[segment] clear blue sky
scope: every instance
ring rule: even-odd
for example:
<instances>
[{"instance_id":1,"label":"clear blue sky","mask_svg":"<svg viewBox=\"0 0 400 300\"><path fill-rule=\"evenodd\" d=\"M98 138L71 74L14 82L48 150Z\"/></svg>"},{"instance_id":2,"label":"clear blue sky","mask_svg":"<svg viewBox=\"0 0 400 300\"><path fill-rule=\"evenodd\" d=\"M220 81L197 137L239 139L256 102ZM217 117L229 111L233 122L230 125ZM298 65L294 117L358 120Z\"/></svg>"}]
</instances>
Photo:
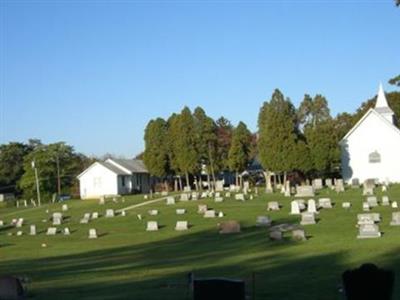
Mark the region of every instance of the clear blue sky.
<instances>
[{"instance_id":1,"label":"clear blue sky","mask_svg":"<svg viewBox=\"0 0 400 300\"><path fill-rule=\"evenodd\" d=\"M241 119L255 132L257 128L257 114L262 103L270 98L274 88L278 88L297 105L305 93L321 93L327 97L333 114L344 111L353 112L361 102L375 94L380 80L388 92L394 88L387 85L387 80L400 72L400 8L396 8L392 0L354 1L191 1L159 1L155 2L115 1L3 1L1 5L1 86L0 143L38 138L47 143L65 140L82 153L100 155L108 152L129 157L143 150L143 132L148 121L159 116L166 118L186 105L192 109L200 105L214 118L224 115L235 124Z\"/></svg>"}]
</instances>

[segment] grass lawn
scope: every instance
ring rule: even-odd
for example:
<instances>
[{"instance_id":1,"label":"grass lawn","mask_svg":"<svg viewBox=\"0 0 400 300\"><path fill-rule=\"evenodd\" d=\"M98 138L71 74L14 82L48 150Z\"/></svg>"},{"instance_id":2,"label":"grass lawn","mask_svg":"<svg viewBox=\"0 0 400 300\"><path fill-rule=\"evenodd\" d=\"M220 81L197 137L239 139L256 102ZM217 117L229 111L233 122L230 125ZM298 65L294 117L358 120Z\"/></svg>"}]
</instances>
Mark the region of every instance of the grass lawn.
<instances>
[{"instance_id":1,"label":"grass lawn","mask_svg":"<svg viewBox=\"0 0 400 300\"><path fill-rule=\"evenodd\" d=\"M0 227L0 274L24 275L30 278L29 291L31 299L164 299L190 299L186 285L186 274L193 270L197 277L224 277L250 279L255 274L255 299L343 299L339 289L342 272L366 262L371 262L396 271L395 299L400 299L400 227L389 226L392 208L380 206L371 210L381 214L380 230L384 233L381 238L360 240L356 238L358 231L356 227L357 214L362 212L362 189L349 189L344 193L338 194L329 190L323 190L315 198L329 196L335 204L334 208L320 211L318 224L304 226L309 239L304 242L293 242L288 235L283 242L269 241L266 228L254 227L258 215L269 215L275 223L299 223L300 217L289 215L291 200L279 194L263 195L243 203L232 199L216 204L212 199L187 202L180 202L168 207L164 201L127 211L127 217L100 218L87 224L78 224L84 213L97 211L103 216L107 207L117 209L144 201L142 196L127 197L125 203L108 203L102 207L94 200L71 200L66 202L70 209L63 215L69 217L61 227L70 227L71 235L45 236L45 230L52 225L41 220L49 218L52 212L61 211L61 204L45 205L39 208L0 208L0 219L9 224L13 218L23 217L26 222L22 229L25 235L16 237L17 228ZM217 224L224 220L240 220L243 233L230 235L218 235ZM226 214L224 218L206 219L197 213L197 205L202 203ZM176 232L174 228L177 220L188 220L192 226L187 232ZM266 212L267 201L279 201L284 207L278 212ZM158 221L162 228L157 232L145 232L146 222L150 220ZM390 199L400 201L400 185L390 187L387 193ZM88 240L88 228L96 228L101 236L95 240ZM38 236L28 236L29 224L36 224ZM352 208L346 212L341 206L343 201L352 201ZM146 213L150 209L159 209L159 216L150 216ZM188 214L179 216L174 212L178 208L185 208ZM246 290L250 293L253 284L249 283ZM142 214L143 220L139 221L135 214ZM8 236L8 232L13 232L14 236ZM46 242L46 249L40 246Z\"/></svg>"}]
</instances>

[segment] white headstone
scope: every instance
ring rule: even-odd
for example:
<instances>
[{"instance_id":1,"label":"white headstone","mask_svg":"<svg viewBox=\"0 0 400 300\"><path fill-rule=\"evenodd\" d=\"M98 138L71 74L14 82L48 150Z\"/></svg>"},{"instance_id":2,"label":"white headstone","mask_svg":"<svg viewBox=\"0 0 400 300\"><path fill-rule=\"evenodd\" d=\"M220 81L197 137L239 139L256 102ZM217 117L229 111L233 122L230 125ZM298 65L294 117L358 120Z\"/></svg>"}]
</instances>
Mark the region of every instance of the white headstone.
<instances>
[{"instance_id":1,"label":"white headstone","mask_svg":"<svg viewBox=\"0 0 400 300\"><path fill-rule=\"evenodd\" d=\"M221 211L218 212L218 217L220 218L224 217L224 213Z\"/></svg>"},{"instance_id":2,"label":"white headstone","mask_svg":"<svg viewBox=\"0 0 400 300\"><path fill-rule=\"evenodd\" d=\"M21 228L23 226L24 220L23 218L19 218L15 224L16 228Z\"/></svg>"},{"instance_id":3,"label":"white headstone","mask_svg":"<svg viewBox=\"0 0 400 300\"><path fill-rule=\"evenodd\" d=\"M96 239L97 237L97 233L96 229L89 229L89 234L88 238L91 239Z\"/></svg>"},{"instance_id":4,"label":"white headstone","mask_svg":"<svg viewBox=\"0 0 400 300\"><path fill-rule=\"evenodd\" d=\"M316 224L314 213L310 212L305 212L301 214L301 220L300 224L303 225L307 225Z\"/></svg>"},{"instance_id":5,"label":"white headstone","mask_svg":"<svg viewBox=\"0 0 400 300\"><path fill-rule=\"evenodd\" d=\"M215 189L217 192L223 191L224 185L224 181L222 180L218 180L217 182L216 180Z\"/></svg>"},{"instance_id":6,"label":"white headstone","mask_svg":"<svg viewBox=\"0 0 400 300\"><path fill-rule=\"evenodd\" d=\"M0 226L4 226L4 221L2 220L0 220Z\"/></svg>"},{"instance_id":7,"label":"white headstone","mask_svg":"<svg viewBox=\"0 0 400 300\"><path fill-rule=\"evenodd\" d=\"M363 202L363 207L362 205L363 211L369 211L370 209L369 203L367 202Z\"/></svg>"},{"instance_id":8,"label":"white headstone","mask_svg":"<svg viewBox=\"0 0 400 300\"><path fill-rule=\"evenodd\" d=\"M52 216L53 224L54 225L61 225L62 221L62 213L56 212L55 213L54 212Z\"/></svg>"},{"instance_id":9,"label":"white headstone","mask_svg":"<svg viewBox=\"0 0 400 300\"><path fill-rule=\"evenodd\" d=\"M333 207L332 206L331 199L329 198L320 198L318 201L318 206L321 208L329 209Z\"/></svg>"},{"instance_id":10,"label":"white headstone","mask_svg":"<svg viewBox=\"0 0 400 300\"><path fill-rule=\"evenodd\" d=\"M105 197L103 196L101 196L99 200L99 204L102 205L106 204L105 203Z\"/></svg>"},{"instance_id":11,"label":"white headstone","mask_svg":"<svg viewBox=\"0 0 400 300\"><path fill-rule=\"evenodd\" d=\"M300 214L300 210L299 205L297 201L292 201L291 204L291 210L290 214L295 215L296 215Z\"/></svg>"},{"instance_id":12,"label":"white headstone","mask_svg":"<svg viewBox=\"0 0 400 300\"><path fill-rule=\"evenodd\" d=\"M349 209L351 207L351 203L349 202L343 202L342 204L342 208Z\"/></svg>"},{"instance_id":13,"label":"white headstone","mask_svg":"<svg viewBox=\"0 0 400 300\"><path fill-rule=\"evenodd\" d=\"M375 224L366 224L364 225L360 225L359 230L359 234L357 237L358 239L371 238L377 238L381 236L381 234L379 231L379 226Z\"/></svg>"},{"instance_id":14,"label":"white headstone","mask_svg":"<svg viewBox=\"0 0 400 300\"><path fill-rule=\"evenodd\" d=\"M390 204L389 197L387 196L383 196L382 199L382 206L389 206Z\"/></svg>"},{"instance_id":15,"label":"white headstone","mask_svg":"<svg viewBox=\"0 0 400 300\"><path fill-rule=\"evenodd\" d=\"M176 209L176 213L177 215L181 215L185 214L186 210L184 209Z\"/></svg>"},{"instance_id":16,"label":"white headstone","mask_svg":"<svg viewBox=\"0 0 400 300\"><path fill-rule=\"evenodd\" d=\"M114 217L114 210L112 209L108 209L107 208L105 217L107 218Z\"/></svg>"},{"instance_id":17,"label":"white headstone","mask_svg":"<svg viewBox=\"0 0 400 300\"><path fill-rule=\"evenodd\" d=\"M149 209L148 214L152 216L158 215L158 210L154 209L150 210Z\"/></svg>"},{"instance_id":18,"label":"white headstone","mask_svg":"<svg viewBox=\"0 0 400 300\"><path fill-rule=\"evenodd\" d=\"M47 235L56 235L57 231L57 228L55 227L49 227L47 230L46 236Z\"/></svg>"},{"instance_id":19,"label":"white headstone","mask_svg":"<svg viewBox=\"0 0 400 300\"><path fill-rule=\"evenodd\" d=\"M218 203L225 201L224 200L224 198L222 197L215 197L215 200L214 201Z\"/></svg>"},{"instance_id":20,"label":"white headstone","mask_svg":"<svg viewBox=\"0 0 400 300\"><path fill-rule=\"evenodd\" d=\"M231 196L231 192L226 192L225 194L225 198L230 198Z\"/></svg>"},{"instance_id":21,"label":"white headstone","mask_svg":"<svg viewBox=\"0 0 400 300\"><path fill-rule=\"evenodd\" d=\"M23 232L21 231L17 231L17 235L16 233L17 236L22 236L23 234Z\"/></svg>"},{"instance_id":22,"label":"white headstone","mask_svg":"<svg viewBox=\"0 0 400 300\"><path fill-rule=\"evenodd\" d=\"M314 179L313 182L313 186L315 190L318 190L323 188L323 183L321 178L316 178L318 179Z\"/></svg>"},{"instance_id":23,"label":"white headstone","mask_svg":"<svg viewBox=\"0 0 400 300\"><path fill-rule=\"evenodd\" d=\"M276 201L271 201L269 202L268 202L267 206L267 210L270 211L278 211L280 210L279 203Z\"/></svg>"},{"instance_id":24,"label":"white headstone","mask_svg":"<svg viewBox=\"0 0 400 300\"><path fill-rule=\"evenodd\" d=\"M204 217L207 218L215 218L215 210L208 210L204 213Z\"/></svg>"},{"instance_id":25,"label":"white headstone","mask_svg":"<svg viewBox=\"0 0 400 300\"><path fill-rule=\"evenodd\" d=\"M305 231L302 229L296 229L292 231L292 238L297 241L305 241L306 239Z\"/></svg>"},{"instance_id":26,"label":"white headstone","mask_svg":"<svg viewBox=\"0 0 400 300\"><path fill-rule=\"evenodd\" d=\"M272 222L272 220L267 216L258 216L257 219L256 224L259 226L270 226Z\"/></svg>"},{"instance_id":27,"label":"white headstone","mask_svg":"<svg viewBox=\"0 0 400 300\"><path fill-rule=\"evenodd\" d=\"M208 207L207 209L207 205L201 204L202 205L198 205L198 213L203 214L207 211Z\"/></svg>"},{"instance_id":28,"label":"white headstone","mask_svg":"<svg viewBox=\"0 0 400 300\"><path fill-rule=\"evenodd\" d=\"M68 211L68 205L67 204L63 204L62 207L62 211Z\"/></svg>"},{"instance_id":29,"label":"white headstone","mask_svg":"<svg viewBox=\"0 0 400 300\"><path fill-rule=\"evenodd\" d=\"M146 231L158 231L158 223L155 221L149 221L148 220L147 225Z\"/></svg>"},{"instance_id":30,"label":"white headstone","mask_svg":"<svg viewBox=\"0 0 400 300\"><path fill-rule=\"evenodd\" d=\"M244 194L240 193L239 193L235 195L235 200L245 201L245 199Z\"/></svg>"},{"instance_id":31,"label":"white headstone","mask_svg":"<svg viewBox=\"0 0 400 300\"><path fill-rule=\"evenodd\" d=\"M175 198L171 196L169 196L168 198L167 196L166 203L168 205L174 205L175 203ZM186 194L182 194L181 197L181 201L185 201L183 200L182 199L182 195L188 195Z\"/></svg>"},{"instance_id":32,"label":"white headstone","mask_svg":"<svg viewBox=\"0 0 400 300\"><path fill-rule=\"evenodd\" d=\"M368 203L370 207L376 207L378 206L377 197L375 196L370 196L368 197L367 198L367 203Z\"/></svg>"},{"instance_id":33,"label":"white headstone","mask_svg":"<svg viewBox=\"0 0 400 300\"><path fill-rule=\"evenodd\" d=\"M68 227L65 227L63 230L63 235L70 235L70 231Z\"/></svg>"},{"instance_id":34,"label":"white headstone","mask_svg":"<svg viewBox=\"0 0 400 300\"><path fill-rule=\"evenodd\" d=\"M390 225L395 226L400 226L400 212L392 212L392 219Z\"/></svg>"},{"instance_id":35,"label":"white headstone","mask_svg":"<svg viewBox=\"0 0 400 300\"><path fill-rule=\"evenodd\" d=\"M314 197L314 190L312 186L297 186L296 189L296 193L295 197Z\"/></svg>"},{"instance_id":36,"label":"white headstone","mask_svg":"<svg viewBox=\"0 0 400 300\"><path fill-rule=\"evenodd\" d=\"M98 212L93 212L91 215L91 219L98 219L98 215L99 217Z\"/></svg>"},{"instance_id":37,"label":"white headstone","mask_svg":"<svg viewBox=\"0 0 400 300\"><path fill-rule=\"evenodd\" d=\"M30 235L36 235L36 226L34 225L30 225Z\"/></svg>"},{"instance_id":38,"label":"white headstone","mask_svg":"<svg viewBox=\"0 0 400 300\"><path fill-rule=\"evenodd\" d=\"M310 213L317 213L317 211L316 204L314 199L309 199L308 202L307 207L307 211Z\"/></svg>"},{"instance_id":39,"label":"white headstone","mask_svg":"<svg viewBox=\"0 0 400 300\"><path fill-rule=\"evenodd\" d=\"M188 222L186 221L177 221L175 228L175 230L180 231L188 230Z\"/></svg>"},{"instance_id":40,"label":"white headstone","mask_svg":"<svg viewBox=\"0 0 400 300\"><path fill-rule=\"evenodd\" d=\"M398 207L397 201L393 201L391 205L393 209L394 208L397 209Z\"/></svg>"}]
</instances>

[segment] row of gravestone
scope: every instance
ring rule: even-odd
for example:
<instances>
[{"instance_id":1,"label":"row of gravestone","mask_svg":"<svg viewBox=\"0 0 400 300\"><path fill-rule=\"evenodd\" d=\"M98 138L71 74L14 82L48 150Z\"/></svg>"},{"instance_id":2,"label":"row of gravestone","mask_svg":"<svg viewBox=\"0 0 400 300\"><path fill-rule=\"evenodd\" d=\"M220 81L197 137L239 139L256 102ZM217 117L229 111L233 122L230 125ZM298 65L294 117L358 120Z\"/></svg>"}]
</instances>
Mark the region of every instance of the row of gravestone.
<instances>
[{"instance_id":1,"label":"row of gravestone","mask_svg":"<svg viewBox=\"0 0 400 300\"><path fill-rule=\"evenodd\" d=\"M379 225L375 223L381 222L381 219L379 213L370 213L366 214L357 214L357 225L359 229L359 233L357 238L361 239L370 238L376 238L381 237L381 233L379 230ZM400 212L392 212L392 219L390 223L391 226L400 226Z\"/></svg>"}]
</instances>

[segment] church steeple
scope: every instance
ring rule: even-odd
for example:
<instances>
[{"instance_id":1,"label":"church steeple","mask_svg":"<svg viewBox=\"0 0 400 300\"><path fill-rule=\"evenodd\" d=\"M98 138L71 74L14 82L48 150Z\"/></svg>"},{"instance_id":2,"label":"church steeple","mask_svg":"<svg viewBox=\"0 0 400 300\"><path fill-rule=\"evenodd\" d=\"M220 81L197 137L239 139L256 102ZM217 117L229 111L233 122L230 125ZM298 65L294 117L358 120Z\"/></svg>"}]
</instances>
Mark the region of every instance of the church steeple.
<instances>
[{"instance_id":1,"label":"church steeple","mask_svg":"<svg viewBox=\"0 0 400 300\"><path fill-rule=\"evenodd\" d=\"M375 110L379 113L385 118L393 124L395 124L395 115L394 113L389 106L383 89L382 83L380 83L379 89L375 106Z\"/></svg>"}]
</instances>

